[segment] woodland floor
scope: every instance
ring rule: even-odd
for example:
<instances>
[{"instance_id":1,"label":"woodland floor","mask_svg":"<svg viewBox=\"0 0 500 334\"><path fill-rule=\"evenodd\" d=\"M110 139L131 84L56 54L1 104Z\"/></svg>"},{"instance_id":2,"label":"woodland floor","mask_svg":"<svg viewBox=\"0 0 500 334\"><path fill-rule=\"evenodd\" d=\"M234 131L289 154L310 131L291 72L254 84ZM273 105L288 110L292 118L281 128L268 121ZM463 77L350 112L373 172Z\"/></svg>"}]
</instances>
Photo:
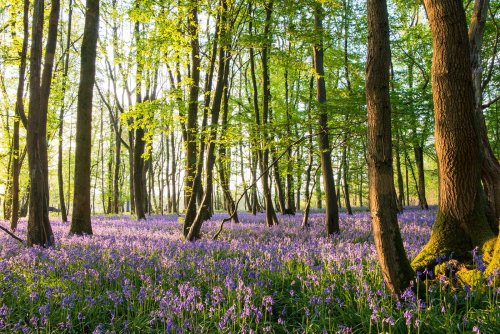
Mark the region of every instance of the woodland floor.
<instances>
[{"instance_id":1,"label":"woodland floor","mask_svg":"<svg viewBox=\"0 0 500 334\"><path fill-rule=\"evenodd\" d=\"M302 215L280 216L281 225L269 228L263 224L264 215L240 214L241 224L227 223L219 241L210 240L224 215L218 214L203 226L204 238L193 243L185 242L181 236L181 220L176 216L151 216L145 221L136 221L126 216L115 217L97 216L93 218L93 237L68 237L69 226L56 218L51 219L58 246L50 249L25 248L5 234L0 234L0 333L263 333L382 333L500 333L500 289L493 288L500 276L482 277L481 287L462 286L452 274L425 282L427 292L419 294L421 299L409 288L397 302L389 296L383 284L371 235L369 213L359 212L350 217L341 213L341 235L325 238L321 212L311 215L311 229L300 230ZM398 217L408 257L413 258L429 238L435 210L423 211L409 208ZM25 235L26 222L22 220L18 234Z\"/></svg>"}]
</instances>

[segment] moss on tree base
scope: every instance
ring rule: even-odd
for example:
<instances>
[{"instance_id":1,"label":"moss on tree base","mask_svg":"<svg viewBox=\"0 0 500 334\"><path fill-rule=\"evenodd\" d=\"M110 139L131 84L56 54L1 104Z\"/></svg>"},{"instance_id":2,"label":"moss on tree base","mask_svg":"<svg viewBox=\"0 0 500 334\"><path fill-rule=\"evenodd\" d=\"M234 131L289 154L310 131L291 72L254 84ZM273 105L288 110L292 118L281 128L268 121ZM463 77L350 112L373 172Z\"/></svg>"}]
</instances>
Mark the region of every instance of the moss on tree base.
<instances>
[{"instance_id":1,"label":"moss on tree base","mask_svg":"<svg viewBox=\"0 0 500 334\"><path fill-rule=\"evenodd\" d=\"M476 247L480 250L487 262L492 259L493 245L496 239L487 222L484 212L480 207L475 209L468 217L460 220L445 214L439 209L433 228L430 240L413 260L411 264L414 270L422 272L425 268L432 269L440 262L446 260L455 259L463 263L472 263L472 255L471 251ZM496 258L500 264L500 253Z\"/></svg>"}]
</instances>

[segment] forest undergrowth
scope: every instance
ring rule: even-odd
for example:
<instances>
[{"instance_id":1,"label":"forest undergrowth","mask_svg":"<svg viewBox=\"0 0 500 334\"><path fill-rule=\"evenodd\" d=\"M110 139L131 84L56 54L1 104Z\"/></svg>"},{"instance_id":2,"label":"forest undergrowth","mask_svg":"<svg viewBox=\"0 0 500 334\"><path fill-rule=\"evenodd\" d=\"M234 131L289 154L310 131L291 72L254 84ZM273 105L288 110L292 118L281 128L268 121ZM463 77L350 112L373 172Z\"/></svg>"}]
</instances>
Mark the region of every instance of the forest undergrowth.
<instances>
[{"instance_id":1,"label":"forest undergrowth","mask_svg":"<svg viewBox=\"0 0 500 334\"><path fill-rule=\"evenodd\" d=\"M0 333L264 333L498 333L500 329L500 273L496 272L488 277L480 274L478 287L462 284L451 267L445 269L446 275L436 277L432 272L419 273L430 279L419 282L404 292L399 300L394 300L384 286L372 238L369 213L360 212L350 216L340 214L341 234L328 238L324 236L323 213L314 213L311 217L311 228L300 230L302 215L279 216L280 225L269 228L263 223L264 215L240 214L241 224L227 224L219 240L213 242L210 238L219 225L222 215L216 215L202 227L203 238L193 243L184 241L181 231L182 225L177 216L151 216L145 221L136 221L126 216L95 216L92 221L94 236L82 238L68 235L68 225L55 218L51 220L57 244L54 248L25 248L7 235L0 234ZM408 209L398 218L408 257L413 258L428 240L436 212ZM25 235L26 222L21 220L18 233Z\"/></svg>"}]
</instances>

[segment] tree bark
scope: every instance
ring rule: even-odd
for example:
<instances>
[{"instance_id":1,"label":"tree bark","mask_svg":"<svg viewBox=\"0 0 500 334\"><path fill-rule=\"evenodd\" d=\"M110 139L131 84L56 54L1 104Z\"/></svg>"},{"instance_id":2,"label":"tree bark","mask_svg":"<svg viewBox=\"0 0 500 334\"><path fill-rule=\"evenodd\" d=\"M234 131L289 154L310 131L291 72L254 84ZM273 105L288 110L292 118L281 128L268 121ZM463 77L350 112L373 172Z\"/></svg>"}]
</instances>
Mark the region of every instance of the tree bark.
<instances>
[{"instance_id":1,"label":"tree bark","mask_svg":"<svg viewBox=\"0 0 500 334\"><path fill-rule=\"evenodd\" d=\"M23 99L25 82L27 55L29 32L29 0L24 0L23 19L23 40L22 49L20 55L20 62L18 83L16 99L16 117L14 121L13 149L12 172L13 170L12 181L12 193L11 197L12 203L12 209L10 229L14 231L17 229L19 214L19 183L21 164L19 148L19 134L20 122L23 114L25 116ZM24 124L25 128L28 124Z\"/></svg>"},{"instance_id":2,"label":"tree bark","mask_svg":"<svg viewBox=\"0 0 500 334\"><path fill-rule=\"evenodd\" d=\"M206 133L205 133L208 121L208 113L210 106L212 83L213 76L217 54L218 37L220 26L220 13L216 23L214 42L212 46L212 51L209 70L206 77L205 85L204 104L202 126L200 137L200 148L198 153L198 157L195 162L196 166L193 176L191 190L194 197L190 196L186 211L184 237L189 233L188 229L191 223L195 219L197 212L197 204L202 201L203 194L202 177L206 145L205 141ZM198 109L199 79L200 75L199 70L200 65L199 54L198 26L197 11L197 6L193 4L192 14L188 20L188 23L191 28L190 33L193 37L191 41L191 62L194 66L191 70L194 83L190 90L190 107ZM206 218L210 217L211 211L208 207L204 207L203 213ZM207 192L211 194L211 189L207 188ZM206 187L212 187L210 182Z\"/></svg>"},{"instance_id":3,"label":"tree bark","mask_svg":"<svg viewBox=\"0 0 500 334\"><path fill-rule=\"evenodd\" d=\"M201 183L194 183L197 170L197 140L198 126L197 122L198 114L198 101L200 77L200 54L198 32L198 5L194 0L191 4L191 11L188 17L188 35L190 36L191 56L190 63L191 61L191 84L189 90L189 98L186 131L187 136L185 145L186 153L186 162L184 183L185 193L185 202L187 210L186 215L192 217L196 209L196 205L192 210L193 205L189 206L193 191L199 192L203 191L200 186L193 190L193 184L199 186ZM184 235L186 236L188 232L185 224ZM196 199L198 193L194 193ZM187 217L185 221L189 219Z\"/></svg>"},{"instance_id":4,"label":"tree bark","mask_svg":"<svg viewBox=\"0 0 500 334\"><path fill-rule=\"evenodd\" d=\"M70 233L79 235L86 234L92 234L90 198L90 191L92 131L92 112L93 90L95 82L96 62L96 52L99 24L99 0L87 0L86 6L84 31L81 52L81 59L80 80L78 93L75 161L74 188L73 210Z\"/></svg>"},{"instance_id":5,"label":"tree bark","mask_svg":"<svg viewBox=\"0 0 500 334\"><path fill-rule=\"evenodd\" d=\"M224 93L223 112L221 122L221 130L219 150L219 168L220 184L223 192L225 204L225 208L228 212L228 213L232 218L232 223L239 223L239 218L237 213L237 209L229 187L230 179L230 163L231 159L227 157L227 147L225 134L227 133L228 127L229 99L229 90L226 86Z\"/></svg>"},{"instance_id":6,"label":"tree bark","mask_svg":"<svg viewBox=\"0 0 500 334\"><path fill-rule=\"evenodd\" d=\"M313 48L314 67L316 74L317 99L319 106L319 142L320 152L325 200L326 213L325 220L327 235L331 235L340 231L337 201L331 159L328 125L328 118L326 100L326 88L324 74L323 55L324 51L321 37L319 37L319 41L316 42ZM323 11L320 4L316 4L314 10L314 21L315 31L321 36L323 31L322 23Z\"/></svg>"},{"instance_id":7,"label":"tree bark","mask_svg":"<svg viewBox=\"0 0 500 334\"><path fill-rule=\"evenodd\" d=\"M274 173L275 186L278 202L279 210L282 214L286 214L287 210L287 208L285 198L285 190L283 184L283 183L280 172L279 163L277 163L273 165ZM273 162L276 158L276 150L274 146L271 149L271 155Z\"/></svg>"},{"instance_id":8,"label":"tree bark","mask_svg":"<svg viewBox=\"0 0 500 334\"><path fill-rule=\"evenodd\" d=\"M30 56L30 100L27 133L27 142L30 178L29 213L28 221L27 242L28 246L39 245L48 247L54 245L54 238L48 215L48 181L47 140L46 136L48 101L50 90L55 50L56 46L60 4L59 0L52 0L51 5L51 10L49 18L49 28L45 53L43 74L40 79L41 65L44 12L44 0L35 0L33 7L33 14L32 37Z\"/></svg>"},{"instance_id":9,"label":"tree bark","mask_svg":"<svg viewBox=\"0 0 500 334\"><path fill-rule=\"evenodd\" d=\"M417 189L419 201L419 206L423 209L428 210L428 206L426 198L425 185L424 165L423 154L423 147L420 145L413 145L415 160L417 167L417 172L418 178Z\"/></svg>"},{"instance_id":10,"label":"tree bark","mask_svg":"<svg viewBox=\"0 0 500 334\"><path fill-rule=\"evenodd\" d=\"M64 58L62 90L62 104L60 110L59 117L59 121L58 160L57 164L58 180L59 199L61 214L61 218L63 222L68 222L67 214L67 210L65 202L64 191L63 162L63 129L64 131L65 96L68 72L69 70L69 55L71 44L72 13L72 0L70 0L68 6L68 19L67 34L66 47L64 53Z\"/></svg>"},{"instance_id":11,"label":"tree bark","mask_svg":"<svg viewBox=\"0 0 500 334\"><path fill-rule=\"evenodd\" d=\"M399 296L414 278L414 274L405 252L397 220L396 197L394 187L392 159L391 114L389 86L389 71L391 54L389 40L389 30L387 5L385 0L368 0L368 53L366 65L366 93L368 116L368 153L370 205L373 233L379 261L386 285L394 296Z\"/></svg>"},{"instance_id":12,"label":"tree bark","mask_svg":"<svg viewBox=\"0 0 500 334\"><path fill-rule=\"evenodd\" d=\"M206 212L212 204L213 198L212 194L213 170L215 163L215 147L217 136L219 118L222 105L223 95L228 83L230 61L224 48L229 46L221 44L218 51L218 70L214 95L211 113L211 127L208 136L208 142L205 166L205 189L202 201L193 222L185 221L185 226L191 224L187 238L190 241L200 238L200 232L202 224L207 218ZM227 38L228 31L224 28L227 27L228 4L226 0L221 0L221 20L220 24L222 37Z\"/></svg>"},{"instance_id":13,"label":"tree bark","mask_svg":"<svg viewBox=\"0 0 500 334\"><path fill-rule=\"evenodd\" d=\"M498 233L498 227L500 216L500 165L491 148L487 135L485 120L482 108L482 76L481 55L482 41L488 12L489 0L476 0L468 33L472 72L472 80L474 92L474 105L479 123L479 130L483 148L483 162L481 167L482 173L481 177L486 195L489 212L489 223L493 230Z\"/></svg>"},{"instance_id":14,"label":"tree bark","mask_svg":"<svg viewBox=\"0 0 500 334\"><path fill-rule=\"evenodd\" d=\"M404 206L404 186L402 172L401 167L400 148L400 137L398 129L396 132L396 143L395 152L396 158L397 180L398 187L397 204L398 212L403 212Z\"/></svg>"},{"instance_id":15,"label":"tree bark","mask_svg":"<svg viewBox=\"0 0 500 334\"><path fill-rule=\"evenodd\" d=\"M131 172L133 175L133 186L134 194L135 212L137 220L145 220L146 204L146 195L144 177L144 171L145 162L143 156L146 144L144 139L145 131L143 124L139 124L135 131L134 137L133 168ZM136 104L139 104L143 102L142 94L143 68L143 59L141 47L140 23L136 21L134 30L135 35L137 52L136 89ZM140 115L135 121L141 123L144 115Z\"/></svg>"},{"instance_id":16,"label":"tree bark","mask_svg":"<svg viewBox=\"0 0 500 334\"><path fill-rule=\"evenodd\" d=\"M343 178L344 196L346 209L348 214L351 215L353 214L350 202L349 183L349 168L347 160L347 154L348 154L346 145L345 147L344 145L342 156L343 174L342 172Z\"/></svg>"},{"instance_id":17,"label":"tree bark","mask_svg":"<svg viewBox=\"0 0 500 334\"><path fill-rule=\"evenodd\" d=\"M433 88L433 96L435 111L435 144L439 169L439 207L436 219L432 229L431 239L413 261L412 266L417 270L431 266L436 262L436 257L453 255L454 259L469 260L471 256L470 251L477 246L485 250L484 246L491 245L494 237L485 215L485 201L480 184L482 155L477 116L475 112L471 70L469 42L467 37L466 20L462 2L457 0L424 0L432 32L434 49L432 70Z\"/></svg>"},{"instance_id":18,"label":"tree bark","mask_svg":"<svg viewBox=\"0 0 500 334\"><path fill-rule=\"evenodd\" d=\"M264 147L267 140L266 131L265 127L267 123L269 106L269 82L268 59L268 49L267 44L262 50L263 89L262 106L262 116L261 118L258 97L258 91L256 79L255 60L254 49L250 47L250 56L251 78L253 90L253 104L258 136L257 148L257 157L262 176L261 178L264 201L264 207L266 214L266 225L271 226L279 223L278 222L271 195L271 191L269 183L269 173L268 169L269 157L269 149ZM272 14L272 9L273 1L265 5L266 15L266 21L264 34L268 39ZM252 20L249 20L249 28L250 34L253 35ZM249 12L253 12L250 7Z\"/></svg>"}]
</instances>

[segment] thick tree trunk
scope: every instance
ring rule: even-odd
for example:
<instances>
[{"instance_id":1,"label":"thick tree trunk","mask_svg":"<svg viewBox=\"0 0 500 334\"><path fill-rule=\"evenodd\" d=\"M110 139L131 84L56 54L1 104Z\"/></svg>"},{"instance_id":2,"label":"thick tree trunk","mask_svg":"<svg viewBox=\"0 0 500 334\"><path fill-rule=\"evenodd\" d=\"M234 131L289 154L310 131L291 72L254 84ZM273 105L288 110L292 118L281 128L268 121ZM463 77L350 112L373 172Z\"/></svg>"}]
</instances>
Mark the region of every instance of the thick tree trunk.
<instances>
[{"instance_id":1,"label":"thick tree trunk","mask_svg":"<svg viewBox=\"0 0 500 334\"><path fill-rule=\"evenodd\" d=\"M78 161L75 165L73 210L70 233L75 234L92 234L90 199L90 191L92 131L92 112L93 90L95 82L96 62L96 52L99 24L99 0L87 0L85 18L85 23L81 53L81 61L80 80L78 94L75 161Z\"/></svg>"},{"instance_id":2,"label":"thick tree trunk","mask_svg":"<svg viewBox=\"0 0 500 334\"><path fill-rule=\"evenodd\" d=\"M337 201L335 189L335 185L332 167L331 158L328 124L328 117L326 101L326 88L324 76L323 55L324 52L321 38L318 44L317 42L313 48L314 67L316 75L317 100L320 108L319 117L319 143L325 199L326 214L325 221L327 235L331 235L340 231L339 226L339 221ZM320 4L316 4L314 10L314 18L315 30L321 36L323 28L322 25L323 10Z\"/></svg>"},{"instance_id":3,"label":"thick tree trunk","mask_svg":"<svg viewBox=\"0 0 500 334\"><path fill-rule=\"evenodd\" d=\"M468 36L469 40L472 72L472 78L474 93L474 104L479 123L479 128L483 149L483 160L481 176L485 191L489 210L489 223L493 230L498 234L498 227L500 216L500 165L491 148L487 135L486 126L484 116L482 109L482 76L481 55L482 41L488 12L489 0L476 0L473 12L471 23L469 27Z\"/></svg>"},{"instance_id":4,"label":"thick tree trunk","mask_svg":"<svg viewBox=\"0 0 500 334\"><path fill-rule=\"evenodd\" d=\"M492 231L488 224L485 213L485 202L480 184L482 153L480 149L482 145L478 130L477 115L474 110L474 103L469 46L467 35L465 14L462 2L457 0L424 0L432 32L434 48L432 74L433 82L433 97L435 109L435 144L439 169L439 208L430 241L412 262L413 267L417 270L433 265L436 261L436 257L441 255L446 256L453 254L453 259L464 260L470 258L472 249L477 246L482 247L490 244L489 239L494 240Z\"/></svg>"},{"instance_id":5,"label":"thick tree trunk","mask_svg":"<svg viewBox=\"0 0 500 334\"><path fill-rule=\"evenodd\" d=\"M387 5L385 0L368 0L368 53L366 65L366 93L368 116L368 154L369 176L370 206L374 239L385 283L393 295L398 296L410 283L414 277L414 273L411 267L405 252L397 220L396 197L394 187L392 160L391 113L389 87L389 71L391 54L389 40L389 30Z\"/></svg>"},{"instance_id":6,"label":"thick tree trunk","mask_svg":"<svg viewBox=\"0 0 500 334\"><path fill-rule=\"evenodd\" d=\"M42 49L44 10L44 0L36 0L33 5L33 14L32 37L30 56L30 82L29 86L30 96L29 114L27 132L27 142L30 178L29 213L27 239L28 246L36 245L51 246L55 243L48 215L48 179L47 143L46 134L48 102L57 38L57 28L59 17L60 4L58 0L52 0L51 5L51 11L49 19L49 29L45 54L43 75L40 80Z\"/></svg>"}]
</instances>

